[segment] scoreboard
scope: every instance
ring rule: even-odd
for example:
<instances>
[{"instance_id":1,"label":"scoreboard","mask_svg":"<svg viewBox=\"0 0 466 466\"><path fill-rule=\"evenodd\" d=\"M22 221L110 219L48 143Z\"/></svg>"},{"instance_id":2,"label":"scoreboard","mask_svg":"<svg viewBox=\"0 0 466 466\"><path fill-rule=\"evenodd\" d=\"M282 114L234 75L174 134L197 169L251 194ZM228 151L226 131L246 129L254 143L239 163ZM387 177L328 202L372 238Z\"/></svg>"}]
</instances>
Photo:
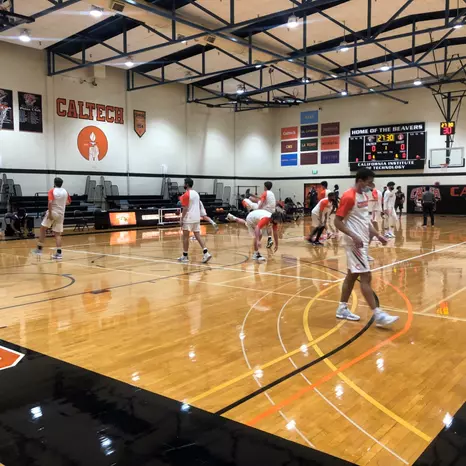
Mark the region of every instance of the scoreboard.
<instances>
[{"instance_id":1,"label":"scoreboard","mask_svg":"<svg viewBox=\"0 0 466 466\"><path fill-rule=\"evenodd\" d=\"M349 144L349 159L350 169L354 171L361 167L365 167L376 170L422 169L425 163L426 155L426 140L425 123L405 123L399 124L351 129Z\"/></svg>"}]
</instances>

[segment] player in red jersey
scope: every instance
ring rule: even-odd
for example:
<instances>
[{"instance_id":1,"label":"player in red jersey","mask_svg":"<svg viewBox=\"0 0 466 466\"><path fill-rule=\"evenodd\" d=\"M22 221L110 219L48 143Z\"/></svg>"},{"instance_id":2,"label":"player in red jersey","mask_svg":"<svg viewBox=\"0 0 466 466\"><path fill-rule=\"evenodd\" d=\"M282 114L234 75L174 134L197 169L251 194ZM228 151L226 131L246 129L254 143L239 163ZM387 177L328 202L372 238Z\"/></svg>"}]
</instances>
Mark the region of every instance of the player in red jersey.
<instances>
[{"instance_id":1,"label":"player in red jersey","mask_svg":"<svg viewBox=\"0 0 466 466\"><path fill-rule=\"evenodd\" d=\"M384 246L388 241L374 229L369 216L369 199L368 194L372 192L373 187L374 173L366 168L361 168L356 174L355 185L344 193L341 199L339 207L336 213L335 225L345 236L348 267L348 272L343 283L340 303L336 313L336 318L358 321L360 317L350 311L347 304L356 281L359 277L361 291L367 303L374 314L376 325L380 327L389 326L398 320L399 316L392 316L382 310L378 307L374 293L371 286L371 274L368 257L368 246L372 237L376 237Z\"/></svg>"}]
</instances>

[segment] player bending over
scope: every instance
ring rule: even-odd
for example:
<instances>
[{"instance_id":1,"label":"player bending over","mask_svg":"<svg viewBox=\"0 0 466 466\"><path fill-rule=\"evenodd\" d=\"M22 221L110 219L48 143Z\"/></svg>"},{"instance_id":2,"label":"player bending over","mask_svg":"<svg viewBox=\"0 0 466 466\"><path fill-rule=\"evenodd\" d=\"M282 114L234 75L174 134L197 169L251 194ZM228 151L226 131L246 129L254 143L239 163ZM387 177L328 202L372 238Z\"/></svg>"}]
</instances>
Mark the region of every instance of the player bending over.
<instances>
[{"instance_id":1,"label":"player bending over","mask_svg":"<svg viewBox=\"0 0 466 466\"><path fill-rule=\"evenodd\" d=\"M71 204L71 198L66 190L62 188L63 182L62 178L56 177L54 180L54 188L50 189L48 193L48 209L44 218L41 224L38 244L36 249L32 253L41 257L47 229L51 228L54 233L56 244L56 253L52 254L52 259L58 260L62 260L61 239L61 235L63 231L64 219L66 205Z\"/></svg>"},{"instance_id":2,"label":"player bending over","mask_svg":"<svg viewBox=\"0 0 466 466\"><path fill-rule=\"evenodd\" d=\"M271 190L273 185L269 180L264 183L264 191L260 198L251 194L248 199L243 199L243 205L248 211L255 210L265 210L273 214L276 210L276 199L274 194ZM267 248L271 248L273 246L273 242L270 229L266 230L268 234Z\"/></svg>"},{"instance_id":3,"label":"player bending over","mask_svg":"<svg viewBox=\"0 0 466 466\"><path fill-rule=\"evenodd\" d=\"M191 178L185 178L184 183L185 192L179 199L183 208L181 219L181 225L183 233L183 255L177 260L182 263L188 263L189 261L188 255L189 245L189 240L190 232L192 232L201 247L203 251L203 256L202 263L207 263L212 257L205 245L200 234L201 204L199 195L196 191L192 189L194 183Z\"/></svg>"},{"instance_id":4,"label":"player bending over","mask_svg":"<svg viewBox=\"0 0 466 466\"><path fill-rule=\"evenodd\" d=\"M368 247L371 238L375 236L384 245L388 241L376 231L370 222L368 207L369 201L368 194L372 191L374 175L372 171L366 168L362 168L356 174L355 185L344 193L341 199L339 207L336 213L335 226L344 234L344 238L347 256L347 262L348 272L343 283L340 303L336 313L336 318L358 321L360 317L350 311L347 304L356 281L359 276L361 291L367 303L374 314L376 325L380 327L387 326L398 320L399 316L392 316L381 310L377 305L375 296L371 286L371 275L368 257Z\"/></svg>"},{"instance_id":5,"label":"player bending over","mask_svg":"<svg viewBox=\"0 0 466 466\"><path fill-rule=\"evenodd\" d=\"M308 240L312 245L317 246L324 246L319 240L324 230L325 230L328 218L335 204L336 196L334 192L330 192L327 198L322 199L314 208L312 211L312 224L313 230L309 236Z\"/></svg>"},{"instance_id":6,"label":"player bending over","mask_svg":"<svg viewBox=\"0 0 466 466\"><path fill-rule=\"evenodd\" d=\"M262 230L265 228L271 227L273 232L274 242L275 246L273 251L276 252L278 248L278 224L283 223L283 214L279 212L271 213L265 210L256 210L249 213L245 220L239 218L231 214L227 214L227 220L229 221L238 223L246 226L250 234L253 238L253 247L254 251L252 259L262 262L267 260L262 256L259 251L262 237Z\"/></svg>"}]
</instances>

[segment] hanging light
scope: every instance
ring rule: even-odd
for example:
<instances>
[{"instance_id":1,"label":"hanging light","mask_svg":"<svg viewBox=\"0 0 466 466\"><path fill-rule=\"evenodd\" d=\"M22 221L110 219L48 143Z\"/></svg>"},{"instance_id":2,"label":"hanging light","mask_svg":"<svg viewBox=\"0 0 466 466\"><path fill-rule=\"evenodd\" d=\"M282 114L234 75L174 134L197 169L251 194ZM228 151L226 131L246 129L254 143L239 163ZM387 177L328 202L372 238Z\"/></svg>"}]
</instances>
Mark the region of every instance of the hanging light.
<instances>
[{"instance_id":1,"label":"hanging light","mask_svg":"<svg viewBox=\"0 0 466 466\"><path fill-rule=\"evenodd\" d=\"M20 35L19 36L19 40L22 42L27 43L31 42L32 39L31 38L30 33L28 29L23 29Z\"/></svg>"},{"instance_id":2,"label":"hanging light","mask_svg":"<svg viewBox=\"0 0 466 466\"><path fill-rule=\"evenodd\" d=\"M339 51L344 53L345 52L349 51L350 48L348 43L345 41L344 41L340 44L339 49Z\"/></svg>"},{"instance_id":3,"label":"hanging light","mask_svg":"<svg viewBox=\"0 0 466 466\"><path fill-rule=\"evenodd\" d=\"M236 93L239 95L244 94L244 93L246 90L244 85L243 84L239 84L237 87Z\"/></svg>"},{"instance_id":4,"label":"hanging light","mask_svg":"<svg viewBox=\"0 0 466 466\"><path fill-rule=\"evenodd\" d=\"M299 23L299 18L294 14L293 14L289 16L288 21L287 23L289 28L294 28L298 27Z\"/></svg>"},{"instance_id":5,"label":"hanging light","mask_svg":"<svg viewBox=\"0 0 466 466\"><path fill-rule=\"evenodd\" d=\"M346 41L346 31L345 27L343 28L344 37L339 47L339 51L344 53L345 52L349 51L350 47L348 43ZM343 25L345 26L345 20L344 22L343 20Z\"/></svg>"},{"instance_id":6,"label":"hanging light","mask_svg":"<svg viewBox=\"0 0 466 466\"><path fill-rule=\"evenodd\" d=\"M331 77L333 78L337 78L339 77L335 74L331 74Z\"/></svg>"},{"instance_id":7,"label":"hanging light","mask_svg":"<svg viewBox=\"0 0 466 466\"><path fill-rule=\"evenodd\" d=\"M421 86L422 84L422 80L418 77L414 80L413 84L416 86Z\"/></svg>"},{"instance_id":8,"label":"hanging light","mask_svg":"<svg viewBox=\"0 0 466 466\"><path fill-rule=\"evenodd\" d=\"M181 41L182 44L187 44L187 40L186 40L184 35L180 34L178 34L177 39L177 40Z\"/></svg>"},{"instance_id":9,"label":"hanging light","mask_svg":"<svg viewBox=\"0 0 466 466\"><path fill-rule=\"evenodd\" d=\"M380 70L385 72L390 70L391 68L387 61L387 53L385 49L385 53L384 57L385 61L383 65L380 68Z\"/></svg>"},{"instance_id":10,"label":"hanging light","mask_svg":"<svg viewBox=\"0 0 466 466\"><path fill-rule=\"evenodd\" d=\"M346 90L342 90L341 93L342 96L347 96L348 94Z\"/></svg>"},{"instance_id":11,"label":"hanging light","mask_svg":"<svg viewBox=\"0 0 466 466\"><path fill-rule=\"evenodd\" d=\"M301 80L302 83L310 83L311 81L311 79L307 77L303 77Z\"/></svg>"},{"instance_id":12,"label":"hanging light","mask_svg":"<svg viewBox=\"0 0 466 466\"><path fill-rule=\"evenodd\" d=\"M101 18L103 15L103 9L95 6L92 6L90 12L89 10L89 15L90 15L95 18Z\"/></svg>"},{"instance_id":13,"label":"hanging light","mask_svg":"<svg viewBox=\"0 0 466 466\"><path fill-rule=\"evenodd\" d=\"M452 27L455 29L459 29L463 27L463 24L456 24Z\"/></svg>"},{"instance_id":14,"label":"hanging light","mask_svg":"<svg viewBox=\"0 0 466 466\"><path fill-rule=\"evenodd\" d=\"M128 56L127 61L126 59L125 66L128 68L132 68L134 66L134 62L132 57L130 56Z\"/></svg>"},{"instance_id":15,"label":"hanging light","mask_svg":"<svg viewBox=\"0 0 466 466\"><path fill-rule=\"evenodd\" d=\"M374 89L372 88L369 89L370 92L374 92Z\"/></svg>"}]
</instances>

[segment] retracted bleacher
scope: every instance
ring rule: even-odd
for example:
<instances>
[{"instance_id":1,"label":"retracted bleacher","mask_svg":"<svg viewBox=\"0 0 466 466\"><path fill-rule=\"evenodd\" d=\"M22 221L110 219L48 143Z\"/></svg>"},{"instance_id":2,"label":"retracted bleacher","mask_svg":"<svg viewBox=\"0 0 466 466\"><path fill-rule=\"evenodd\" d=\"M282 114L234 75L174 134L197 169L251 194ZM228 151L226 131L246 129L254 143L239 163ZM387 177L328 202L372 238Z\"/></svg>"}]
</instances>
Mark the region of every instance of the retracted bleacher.
<instances>
[{"instance_id":1,"label":"retracted bleacher","mask_svg":"<svg viewBox=\"0 0 466 466\"><path fill-rule=\"evenodd\" d=\"M120 210L131 209L166 208L175 207L171 201L163 198L161 195L107 195L106 200L107 201L109 210L115 209Z\"/></svg>"},{"instance_id":2,"label":"retracted bleacher","mask_svg":"<svg viewBox=\"0 0 466 466\"><path fill-rule=\"evenodd\" d=\"M34 196L10 196L10 204L12 209L16 210L23 207L29 215L39 218L46 212L48 205L48 198L47 193L38 193ZM71 204L66 207L64 225L73 225L76 223L75 218L75 211L78 210L82 213L82 217L90 224L94 223L94 207L87 205L87 195L73 195Z\"/></svg>"}]
</instances>

